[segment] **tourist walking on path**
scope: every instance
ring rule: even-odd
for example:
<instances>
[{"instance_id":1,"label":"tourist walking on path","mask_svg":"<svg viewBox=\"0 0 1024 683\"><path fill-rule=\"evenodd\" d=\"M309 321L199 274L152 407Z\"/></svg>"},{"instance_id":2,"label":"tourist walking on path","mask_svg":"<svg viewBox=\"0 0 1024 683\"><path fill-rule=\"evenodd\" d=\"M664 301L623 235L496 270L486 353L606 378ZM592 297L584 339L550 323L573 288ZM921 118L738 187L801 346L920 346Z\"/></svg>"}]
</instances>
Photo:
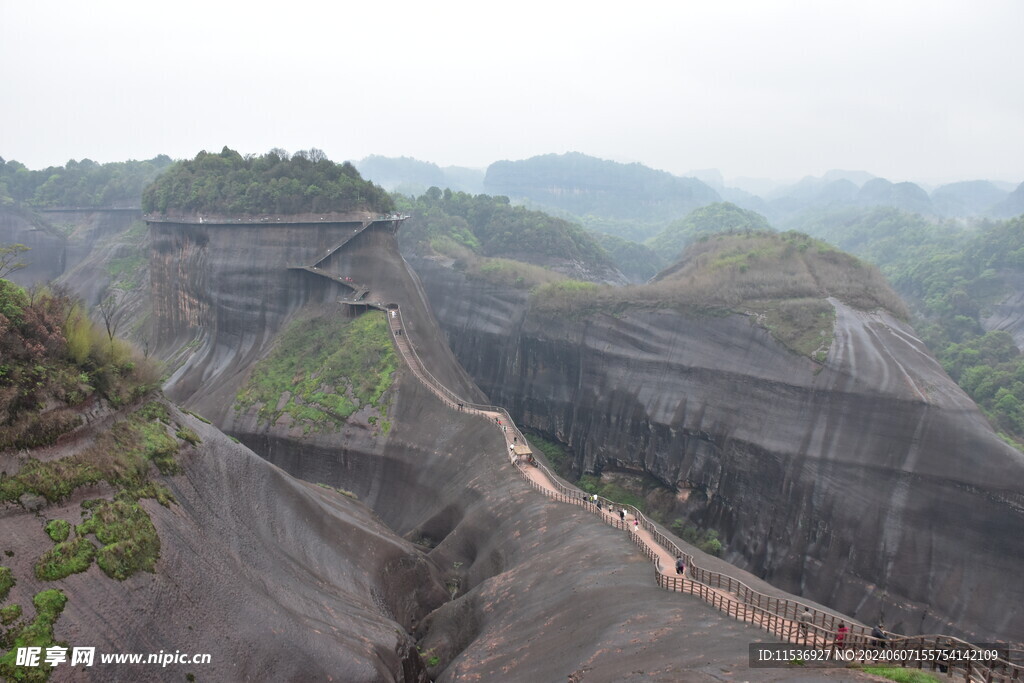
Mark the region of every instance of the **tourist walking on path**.
<instances>
[{"instance_id":1,"label":"tourist walking on path","mask_svg":"<svg viewBox=\"0 0 1024 683\"><path fill-rule=\"evenodd\" d=\"M686 561L684 557L680 555L676 560L675 565L676 575L685 575L686 565Z\"/></svg>"},{"instance_id":2,"label":"tourist walking on path","mask_svg":"<svg viewBox=\"0 0 1024 683\"><path fill-rule=\"evenodd\" d=\"M619 510L620 520L624 522L626 518L626 513L625 509L621 509Z\"/></svg>"},{"instance_id":3,"label":"tourist walking on path","mask_svg":"<svg viewBox=\"0 0 1024 683\"><path fill-rule=\"evenodd\" d=\"M883 623L880 621L872 630L873 643L876 648L885 648L887 637L883 629Z\"/></svg>"},{"instance_id":4,"label":"tourist walking on path","mask_svg":"<svg viewBox=\"0 0 1024 683\"><path fill-rule=\"evenodd\" d=\"M799 616L799 628L801 633L807 634L808 630L808 625L813 621L813 616L807 607L805 607L803 612Z\"/></svg>"},{"instance_id":5,"label":"tourist walking on path","mask_svg":"<svg viewBox=\"0 0 1024 683\"><path fill-rule=\"evenodd\" d=\"M849 629L844 622L840 622L835 639L835 646L837 649L841 649L845 647L846 637L849 631Z\"/></svg>"}]
</instances>

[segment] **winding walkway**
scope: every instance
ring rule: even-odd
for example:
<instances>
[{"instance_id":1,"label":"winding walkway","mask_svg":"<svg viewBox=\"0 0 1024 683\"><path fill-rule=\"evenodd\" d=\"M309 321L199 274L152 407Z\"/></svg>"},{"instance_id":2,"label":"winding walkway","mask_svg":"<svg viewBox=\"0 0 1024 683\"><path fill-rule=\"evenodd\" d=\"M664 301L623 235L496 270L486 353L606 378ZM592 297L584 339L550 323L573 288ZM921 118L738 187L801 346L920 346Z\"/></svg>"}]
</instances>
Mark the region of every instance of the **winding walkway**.
<instances>
[{"instance_id":1,"label":"winding walkway","mask_svg":"<svg viewBox=\"0 0 1024 683\"><path fill-rule=\"evenodd\" d=\"M584 492L565 483L540 462L535 466L522 463L512 450L515 445L527 443L523 434L515 425L507 411L501 407L470 403L462 399L436 379L423 364L408 336L398 304L376 305L385 309L393 339L407 366L418 380L450 408L484 417L502 431L510 464L534 489L554 500L582 507L596 514L606 523L629 534L632 541L654 564L656 584L669 591L694 595L734 618L764 629L784 642L821 649L837 648L836 633L840 623L848 624L849 631L842 646L848 649L870 647L874 642L870 628L841 615L827 612L791 599L770 596L756 591L733 577L701 568L695 564L693 556L683 550L638 509L599 497L596 502ZM962 653L981 652L980 648L953 637L937 635L907 636L889 633L885 648L890 658L885 664L944 670L951 676L955 673L966 681L1024 681L1024 667L1011 661L1022 661L1024 654L1019 650L1000 651L1001 658L993 660L966 657L940 663L920 654L947 651ZM685 558L686 567L684 575L676 574L675 559ZM800 617L806 611L812 616L806 625L801 624Z\"/></svg>"}]
</instances>

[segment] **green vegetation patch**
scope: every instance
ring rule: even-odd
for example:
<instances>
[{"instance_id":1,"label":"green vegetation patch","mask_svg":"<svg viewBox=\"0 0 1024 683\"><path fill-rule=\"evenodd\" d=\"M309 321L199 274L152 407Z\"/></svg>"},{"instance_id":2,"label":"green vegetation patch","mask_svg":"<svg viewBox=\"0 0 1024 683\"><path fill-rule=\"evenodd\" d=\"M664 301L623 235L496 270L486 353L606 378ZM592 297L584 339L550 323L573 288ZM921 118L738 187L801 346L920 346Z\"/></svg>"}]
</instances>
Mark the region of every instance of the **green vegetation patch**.
<instances>
[{"instance_id":1,"label":"green vegetation patch","mask_svg":"<svg viewBox=\"0 0 1024 683\"><path fill-rule=\"evenodd\" d=\"M96 551L95 546L87 539L79 537L72 541L59 543L40 557L35 566L35 576L41 580L55 580L62 579L72 574L86 571L90 566Z\"/></svg>"},{"instance_id":2,"label":"green vegetation patch","mask_svg":"<svg viewBox=\"0 0 1024 683\"><path fill-rule=\"evenodd\" d=\"M155 528L148 514L137 502L125 496L119 496L112 501L100 500L87 501L82 505L90 516L84 522L76 527L76 533L81 538L93 533L102 545L96 553L97 564L111 578L123 580L140 570L153 572L160 552L160 541Z\"/></svg>"},{"instance_id":3,"label":"green vegetation patch","mask_svg":"<svg viewBox=\"0 0 1024 683\"><path fill-rule=\"evenodd\" d=\"M5 566L0 566L0 602L5 600L10 590L16 583L11 569Z\"/></svg>"},{"instance_id":4,"label":"green vegetation patch","mask_svg":"<svg viewBox=\"0 0 1024 683\"><path fill-rule=\"evenodd\" d=\"M61 519L49 520L45 526L45 530L52 540L58 543L66 541L70 533L71 526L68 521Z\"/></svg>"},{"instance_id":5,"label":"green vegetation patch","mask_svg":"<svg viewBox=\"0 0 1024 683\"><path fill-rule=\"evenodd\" d=\"M35 292L30 299L22 289L5 280L0 280L0 384L0 450L30 448L47 445L81 424L81 414L74 408L97 392L116 407L142 397L154 388L160 377L154 365L135 356L128 345L92 324L78 302L63 293L46 290Z\"/></svg>"},{"instance_id":6,"label":"green vegetation patch","mask_svg":"<svg viewBox=\"0 0 1024 683\"><path fill-rule=\"evenodd\" d=\"M919 670L899 667L866 667L861 669L866 673L878 676L902 683L940 683L940 679L932 675Z\"/></svg>"},{"instance_id":7,"label":"green vegetation patch","mask_svg":"<svg viewBox=\"0 0 1024 683\"><path fill-rule=\"evenodd\" d=\"M310 429L321 429L340 424L363 406L373 406L383 413L386 408L382 398L392 382L397 362L384 312L372 311L349 321L333 314L298 320L289 325L268 357L256 365L249 381L237 397L236 409L241 410L259 404L259 420L273 423L285 414Z\"/></svg>"},{"instance_id":8,"label":"green vegetation patch","mask_svg":"<svg viewBox=\"0 0 1024 683\"><path fill-rule=\"evenodd\" d=\"M111 279L112 287L124 291L132 291L143 285L147 271L149 256L143 243L139 245L131 245L129 255L113 259L108 262L106 269Z\"/></svg>"},{"instance_id":9,"label":"green vegetation patch","mask_svg":"<svg viewBox=\"0 0 1024 683\"><path fill-rule=\"evenodd\" d=\"M16 604L13 604L0 608L0 625L8 626L20 618L22 614L22 609L20 605Z\"/></svg>"},{"instance_id":10,"label":"green vegetation patch","mask_svg":"<svg viewBox=\"0 0 1024 683\"><path fill-rule=\"evenodd\" d=\"M65 607L67 598L61 590L51 589L40 592L34 596L33 601L36 611L36 617L31 623L10 630L4 634L4 641L10 645L10 650L0 658L0 679L33 683L47 680L51 670L48 665L33 667L15 666L18 648L33 647L44 649L60 644L54 640L53 626Z\"/></svg>"},{"instance_id":11,"label":"green vegetation patch","mask_svg":"<svg viewBox=\"0 0 1024 683\"><path fill-rule=\"evenodd\" d=\"M578 482L579 487L587 493L597 494L618 504L632 506L645 512L646 504L644 498L636 492L629 490L617 483L602 481L601 477L593 475L583 475Z\"/></svg>"},{"instance_id":12,"label":"green vegetation patch","mask_svg":"<svg viewBox=\"0 0 1024 683\"><path fill-rule=\"evenodd\" d=\"M722 544L718 537L718 531L711 528L701 530L694 526L686 523L681 519L677 519L672 522L670 527L673 532L686 542L698 548L704 552L716 556L720 556L723 548Z\"/></svg>"},{"instance_id":13,"label":"green vegetation patch","mask_svg":"<svg viewBox=\"0 0 1024 683\"><path fill-rule=\"evenodd\" d=\"M127 418L117 422L108 430L98 435L94 444L80 453L60 460L43 462L30 458L15 475L0 478L0 501L16 501L25 493L41 494L50 503L65 500L76 488L105 481L117 487L134 491L134 497L148 497L149 467L151 461L163 475L178 474L181 469L175 458L180 444L168 431L169 413L165 405L152 400ZM169 494L158 497L168 500Z\"/></svg>"},{"instance_id":14,"label":"green vegetation patch","mask_svg":"<svg viewBox=\"0 0 1024 683\"><path fill-rule=\"evenodd\" d=\"M835 309L826 300L807 298L766 302L752 307L759 312L759 322L771 333L773 337L795 352L820 362L824 361L834 338Z\"/></svg>"},{"instance_id":15,"label":"green vegetation patch","mask_svg":"<svg viewBox=\"0 0 1024 683\"><path fill-rule=\"evenodd\" d=\"M531 435L527 435L527 440L532 449L541 452L556 472L564 474L570 465L568 456L561 445L539 436Z\"/></svg>"},{"instance_id":16,"label":"green vegetation patch","mask_svg":"<svg viewBox=\"0 0 1024 683\"><path fill-rule=\"evenodd\" d=\"M180 427L176 432L177 438L186 442L194 446L200 444L201 440L197 434L192 430L186 427Z\"/></svg>"},{"instance_id":17,"label":"green vegetation patch","mask_svg":"<svg viewBox=\"0 0 1024 683\"><path fill-rule=\"evenodd\" d=\"M17 474L0 479L0 501L16 502L25 492L41 495L49 502L57 502L67 497L78 487L99 482L103 479L103 473L95 466L72 457L61 460L42 462L32 458L28 459Z\"/></svg>"},{"instance_id":18,"label":"green vegetation patch","mask_svg":"<svg viewBox=\"0 0 1024 683\"><path fill-rule=\"evenodd\" d=\"M505 286L522 289L528 289L536 286L566 280L565 276L537 265L501 258L490 258L485 257L469 262L466 270L469 275L476 276L489 282Z\"/></svg>"},{"instance_id":19,"label":"green vegetation patch","mask_svg":"<svg viewBox=\"0 0 1024 683\"><path fill-rule=\"evenodd\" d=\"M191 411L185 410L185 412L193 417L206 424L212 424L212 422L206 418L196 413Z\"/></svg>"}]
</instances>

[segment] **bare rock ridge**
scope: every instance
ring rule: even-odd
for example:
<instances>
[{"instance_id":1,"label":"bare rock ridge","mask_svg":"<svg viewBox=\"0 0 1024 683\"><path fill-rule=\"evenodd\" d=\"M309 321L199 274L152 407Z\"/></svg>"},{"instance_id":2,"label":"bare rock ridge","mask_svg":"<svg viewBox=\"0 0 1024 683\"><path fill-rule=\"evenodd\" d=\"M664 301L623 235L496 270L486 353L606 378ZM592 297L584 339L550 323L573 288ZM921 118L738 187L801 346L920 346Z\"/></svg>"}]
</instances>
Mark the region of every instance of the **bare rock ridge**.
<instances>
[{"instance_id":1,"label":"bare rock ridge","mask_svg":"<svg viewBox=\"0 0 1024 683\"><path fill-rule=\"evenodd\" d=\"M906 633L953 632L975 640L1024 638L1024 613L999 607L1024 600L1024 586L1014 579L1024 558L1023 457L996 437L969 398L947 377L908 326L886 314L861 312L836 302L835 339L822 369L788 350L743 316L688 315L670 310L627 310L611 315L552 316L531 312L526 293L465 280L464 275L418 258L414 262L452 349L492 402L507 407L517 422L557 438L570 447L576 471L646 473L681 492L681 511L723 532L731 561L776 585L870 622L883 614L890 627Z\"/></svg>"}]
</instances>

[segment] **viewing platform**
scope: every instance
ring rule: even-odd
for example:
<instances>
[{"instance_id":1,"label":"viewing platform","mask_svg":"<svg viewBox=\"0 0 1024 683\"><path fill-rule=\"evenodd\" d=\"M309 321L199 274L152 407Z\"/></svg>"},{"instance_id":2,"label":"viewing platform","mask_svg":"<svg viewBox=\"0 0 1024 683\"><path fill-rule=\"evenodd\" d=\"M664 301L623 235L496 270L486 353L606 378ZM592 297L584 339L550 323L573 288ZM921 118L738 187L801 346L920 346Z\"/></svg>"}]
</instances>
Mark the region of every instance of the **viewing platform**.
<instances>
[{"instance_id":1,"label":"viewing platform","mask_svg":"<svg viewBox=\"0 0 1024 683\"><path fill-rule=\"evenodd\" d=\"M138 213L142 212L141 207L87 207L42 207L35 210L41 213L80 213L84 212L103 213L125 213L123 212Z\"/></svg>"},{"instance_id":2,"label":"viewing platform","mask_svg":"<svg viewBox=\"0 0 1024 683\"><path fill-rule=\"evenodd\" d=\"M397 213L385 214L361 213L344 214L333 213L329 214L263 214L251 216L191 215L181 215L177 216L158 214L143 214L143 219L148 223L211 225L224 225L329 224L394 222L406 220L410 215Z\"/></svg>"}]
</instances>

